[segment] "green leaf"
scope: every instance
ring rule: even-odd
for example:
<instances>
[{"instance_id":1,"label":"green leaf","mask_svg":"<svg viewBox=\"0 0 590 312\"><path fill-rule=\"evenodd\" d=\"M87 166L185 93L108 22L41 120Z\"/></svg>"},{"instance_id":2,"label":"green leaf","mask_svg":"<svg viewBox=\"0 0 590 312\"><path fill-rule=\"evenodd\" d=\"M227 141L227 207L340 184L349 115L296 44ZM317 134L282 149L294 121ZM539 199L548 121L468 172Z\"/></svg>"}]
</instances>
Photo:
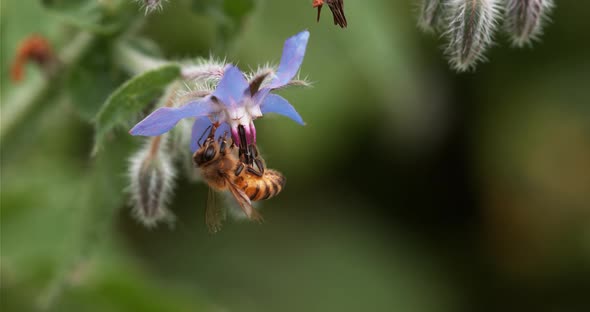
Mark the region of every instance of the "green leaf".
<instances>
[{"instance_id":1,"label":"green leaf","mask_svg":"<svg viewBox=\"0 0 590 312\"><path fill-rule=\"evenodd\" d=\"M158 44L151 39L144 37L132 37L127 39L127 43L128 43L130 47L146 56L155 58L164 59L164 54Z\"/></svg>"},{"instance_id":2,"label":"green leaf","mask_svg":"<svg viewBox=\"0 0 590 312\"><path fill-rule=\"evenodd\" d=\"M161 94L165 87L176 79L180 77L180 67L175 64L169 64L153 70L147 71L130 79L116 90L106 101L96 118L94 155L102 146L106 136L110 131L119 126L128 126L129 122Z\"/></svg>"},{"instance_id":3,"label":"green leaf","mask_svg":"<svg viewBox=\"0 0 590 312\"><path fill-rule=\"evenodd\" d=\"M85 0L87 1L73 0L42 0L43 4L49 13L67 23L82 29L97 33L106 34L111 34L124 27L130 20L130 14L137 14L130 9L129 1L119 0L105 1Z\"/></svg>"},{"instance_id":4,"label":"green leaf","mask_svg":"<svg viewBox=\"0 0 590 312\"><path fill-rule=\"evenodd\" d=\"M108 43L104 41L99 41L90 48L88 53L83 57L78 66L72 68L65 81L64 88L71 102L81 117L87 121L93 120L110 94L114 90L125 81L126 76L122 70L116 66L112 58L112 54L103 52L111 50Z\"/></svg>"},{"instance_id":5,"label":"green leaf","mask_svg":"<svg viewBox=\"0 0 590 312\"><path fill-rule=\"evenodd\" d=\"M193 0L193 9L196 13L210 16L217 23L217 31L218 39L217 44L217 49L223 50L225 45L238 34L246 16L251 13L255 6L255 1L253 0L232 1L214 0Z\"/></svg>"},{"instance_id":6,"label":"green leaf","mask_svg":"<svg viewBox=\"0 0 590 312\"><path fill-rule=\"evenodd\" d=\"M243 18L253 10L255 6L255 0L244 0L242 1L224 1L223 8L226 15L230 17L237 22L241 22Z\"/></svg>"},{"instance_id":7,"label":"green leaf","mask_svg":"<svg viewBox=\"0 0 590 312\"><path fill-rule=\"evenodd\" d=\"M79 62L79 65L72 68L69 72L63 88L67 91L70 100L76 108L80 116L87 121L92 121L96 116L105 101L113 91L124 82L127 76L121 67L117 66L117 62L112 56L118 52L110 53L105 53L105 51L113 51L113 42L103 38L91 46L88 51ZM163 60L163 55L159 48L154 42L147 38L138 38L134 37L127 40L130 48L148 57L157 57Z\"/></svg>"}]
</instances>

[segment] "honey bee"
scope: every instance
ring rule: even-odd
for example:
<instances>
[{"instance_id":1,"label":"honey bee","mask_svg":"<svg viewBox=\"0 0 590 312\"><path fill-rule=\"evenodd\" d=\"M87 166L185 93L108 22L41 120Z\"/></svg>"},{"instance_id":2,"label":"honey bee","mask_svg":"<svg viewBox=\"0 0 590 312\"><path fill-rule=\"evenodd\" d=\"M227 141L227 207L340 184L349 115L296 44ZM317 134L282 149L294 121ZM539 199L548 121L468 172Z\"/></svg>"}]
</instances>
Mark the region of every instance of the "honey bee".
<instances>
[{"instance_id":1,"label":"honey bee","mask_svg":"<svg viewBox=\"0 0 590 312\"><path fill-rule=\"evenodd\" d=\"M252 206L252 202L272 198L281 192L285 185L286 179L280 172L270 169L265 169L264 163L258 153L255 144L246 145L241 144L238 152L234 143L228 144L227 133L215 140L215 134L218 124L213 124L208 136L193 156L194 163L201 169L201 174L212 190L221 191L229 190L232 195L248 218L255 221L262 222L263 218L257 210ZM206 211L206 223L212 233L220 230L223 213L219 211L214 202L214 193L210 195Z\"/></svg>"}]
</instances>

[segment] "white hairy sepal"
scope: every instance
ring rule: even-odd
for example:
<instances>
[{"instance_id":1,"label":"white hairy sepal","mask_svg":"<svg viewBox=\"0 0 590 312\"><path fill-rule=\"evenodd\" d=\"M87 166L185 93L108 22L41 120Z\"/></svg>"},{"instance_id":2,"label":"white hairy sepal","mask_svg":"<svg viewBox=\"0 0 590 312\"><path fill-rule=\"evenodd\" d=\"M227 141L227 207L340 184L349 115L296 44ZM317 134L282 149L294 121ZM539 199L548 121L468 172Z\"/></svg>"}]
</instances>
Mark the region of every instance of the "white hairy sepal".
<instances>
[{"instance_id":1,"label":"white hairy sepal","mask_svg":"<svg viewBox=\"0 0 590 312\"><path fill-rule=\"evenodd\" d=\"M184 105L188 102L205 97L213 93L224 73L227 66L225 60L219 60L212 57L208 59L200 59L182 63L182 75L184 80L183 85L184 88L177 88L174 100L174 106L177 107Z\"/></svg>"},{"instance_id":2,"label":"white hairy sepal","mask_svg":"<svg viewBox=\"0 0 590 312\"><path fill-rule=\"evenodd\" d=\"M497 20L499 13L499 4L500 0L449 0L446 4L448 13L447 20L448 29L444 34L448 42L445 52L449 59L451 66L458 71L466 71L474 68L478 61L485 61L484 51L492 44L493 36L497 24Z\"/></svg>"},{"instance_id":3,"label":"white hairy sepal","mask_svg":"<svg viewBox=\"0 0 590 312\"><path fill-rule=\"evenodd\" d=\"M167 135L163 135L158 147L154 150L153 146L155 138L150 138L143 147L130 157L129 164L129 177L130 183L129 190L133 216L147 227L152 227L161 222L172 224L174 220L174 216L169 210L167 206L169 203L174 190L176 172L174 167L172 158L167 152Z\"/></svg>"},{"instance_id":4,"label":"white hairy sepal","mask_svg":"<svg viewBox=\"0 0 590 312\"><path fill-rule=\"evenodd\" d=\"M272 79L276 77L278 65L272 65L268 63L258 67L257 69L246 74L246 79L250 82L256 79L261 76L266 77L259 88L263 88L267 86L271 83ZM301 79L298 75L290 81L284 86L280 87L279 89L292 86L298 86L307 87L311 86L311 82L306 78Z\"/></svg>"},{"instance_id":5,"label":"white hairy sepal","mask_svg":"<svg viewBox=\"0 0 590 312\"><path fill-rule=\"evenodd\" d=\"M506 0L505 17L505 28L507 33L511 36L512 44L519 47L529 44L533 41L538 39L542 33L542 29L545 23L549 21L548 15L554 6L553 0L531 0L527 1L515 0Z\"/></svg>"},{"instance_id":6,"label":"white hairy sepal","mask_svg":"<svg viewBox=\"0 0 590 312\"><path fill-rule=\"evenodd\" d=\"M183 62L182 67L181 73L184 79L187 80L193 81L197 83L208 82L212 83L216 85L222 77L224 73L226 66L228 65L225 59L218 59L213 57L207 58L209 59L201 58L197 59L193 61Z\"/></svg>"},{"instance_id":7,"label":"white hairy sepal","mask_svg":"<svg viewBox=\"0 0 590 312\"><path fill-rule=\"evenodd\" d=\"M163 8L163 2L167 2L169 0L135 0L139 5L140 3L140 9L145 11L144 14L148 14L152 12L162 10Z\"/></svg>"},{"instance_id":8,"label":"white hairy sepal","mask_svg":"<svg viewBox=\"0 0 590 312\"><path fill-rule=\"evenodd\" d=\"M426 32L433 32L443 26L444 18L444 9L445 3L449 0L422 0L418 21L418 27Z\"/></svg>"}]
</instances>

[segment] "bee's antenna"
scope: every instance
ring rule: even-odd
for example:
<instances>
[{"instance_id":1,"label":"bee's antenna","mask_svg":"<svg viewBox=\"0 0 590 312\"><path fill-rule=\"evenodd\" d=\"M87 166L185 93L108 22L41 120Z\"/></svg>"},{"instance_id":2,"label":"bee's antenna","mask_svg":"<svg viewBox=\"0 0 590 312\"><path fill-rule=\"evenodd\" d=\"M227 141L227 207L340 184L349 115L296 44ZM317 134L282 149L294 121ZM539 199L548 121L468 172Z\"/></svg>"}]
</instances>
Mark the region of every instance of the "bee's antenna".
<instances>
[{"instance_id":1,"label":"bee's antenna","mask_svg":"<svg viewBox=\"0 0 590 312\"><path fill-rule=\"evenodd\" d=\"M203 145L200 142L205 135L206 132L211 128L212 128L212 126L208 126L204 131L200 137L197 141L198 146L200 147Z\"/></svg>"},{"instance_id":2,"label":"bee's antenna","mask_svg":"<svg viewBox=\"0 0 590 312\"><path fill-rule=\"evenodd\" d=\"M218 141L219 144L221 144L225 142L226 141L228 132L226 130L223 135L224 136L219 136Z\"/></svg>"},{"instance_id":3,"label":"bee's antenna","mask_svg":"<svg viewBox=\"0 0 590 312\"><path fill-rule=\"evenodd\" d=\"M210 138L213 138L217 129L220 125L221 124L217 121L213 123L212 122L211 131L209 135Z\"/></svg>"}]
</instances>

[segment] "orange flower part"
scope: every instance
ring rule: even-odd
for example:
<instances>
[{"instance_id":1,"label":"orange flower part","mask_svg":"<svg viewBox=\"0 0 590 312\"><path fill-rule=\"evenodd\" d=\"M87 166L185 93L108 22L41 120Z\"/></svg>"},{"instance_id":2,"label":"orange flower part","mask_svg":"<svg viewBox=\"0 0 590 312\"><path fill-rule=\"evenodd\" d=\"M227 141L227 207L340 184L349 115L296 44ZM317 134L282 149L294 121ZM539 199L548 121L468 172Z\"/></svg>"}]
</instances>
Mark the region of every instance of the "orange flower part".
<instances>
[{"instance_id":1,"label":"orange flower part","mask_svg":"<svg viewBox=\"0 0 590 312\"><path fill-rule=\"evenodd\" d=\"M41 66L44 67L56 59L49 42L43 37L41 35L33 34L26 38L19 44L16 55L11 67L11 79L15 82L21 81L23 79L24 71L24 67L28 61L32 61Z\"/></svg>"}]
</instances>

